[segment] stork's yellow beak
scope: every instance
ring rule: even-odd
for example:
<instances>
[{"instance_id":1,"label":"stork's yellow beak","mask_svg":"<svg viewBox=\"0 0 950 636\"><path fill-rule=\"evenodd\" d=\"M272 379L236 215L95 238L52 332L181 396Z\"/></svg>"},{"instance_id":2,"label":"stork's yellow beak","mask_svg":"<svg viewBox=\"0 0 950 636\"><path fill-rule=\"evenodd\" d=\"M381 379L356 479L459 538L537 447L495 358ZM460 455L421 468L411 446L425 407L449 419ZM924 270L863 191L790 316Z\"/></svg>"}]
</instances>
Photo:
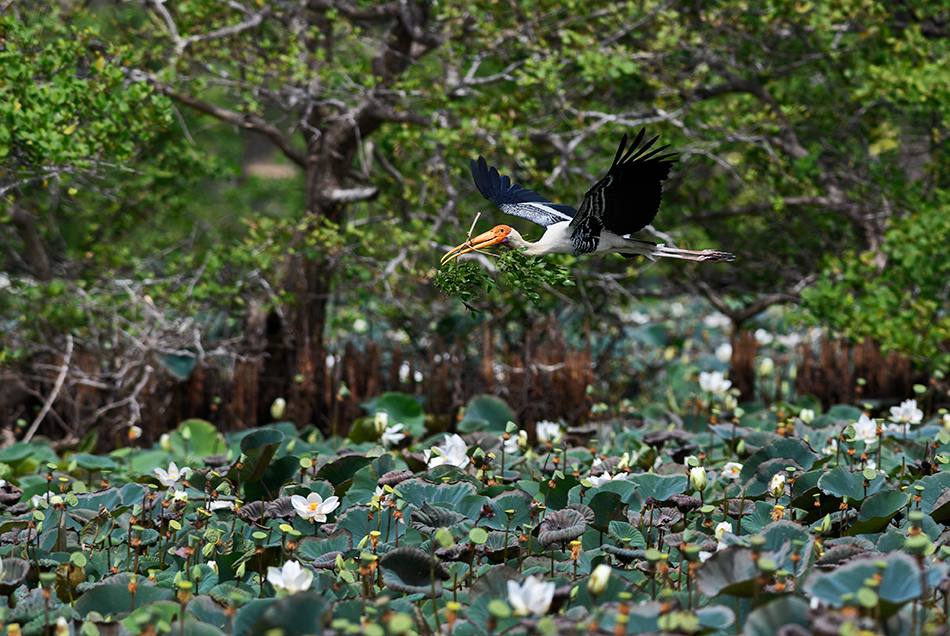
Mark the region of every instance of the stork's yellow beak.
<instances>
[{"instance_id":1,"label":"stork's yellow beak","mask_svg":"<svg viewBox=\"0 0 950 636\"><path fill-rule=\"evenodd\" d=\"M441 264L444 265L460 255L506 242L510 229L508 226L496 226L495 228L477 236L447 252L441 259Z\"/></svg>"}]
</instances>

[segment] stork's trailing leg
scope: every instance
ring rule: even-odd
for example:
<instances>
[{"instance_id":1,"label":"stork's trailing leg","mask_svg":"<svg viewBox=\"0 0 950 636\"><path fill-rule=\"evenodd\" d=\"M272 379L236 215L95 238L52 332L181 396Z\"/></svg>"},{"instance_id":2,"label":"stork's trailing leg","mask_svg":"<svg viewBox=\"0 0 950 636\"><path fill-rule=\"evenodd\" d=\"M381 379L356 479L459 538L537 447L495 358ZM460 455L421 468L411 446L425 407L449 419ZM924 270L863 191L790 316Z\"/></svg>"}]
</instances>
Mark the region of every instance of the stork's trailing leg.
<instances>
[{"instance_id":1,"label":"stork's trailing leg","mask_svg":"<svg viewBox=\"0 0 950 636\"><path fill-rule=\"evenodd\" d=\"M735 261L735 255L731 253L710 249L696 251L667 247L661 244L656 246L656 250L653 254L654 257L665 257L702 262L731 262Z\"/></svg>"}]
</instances>

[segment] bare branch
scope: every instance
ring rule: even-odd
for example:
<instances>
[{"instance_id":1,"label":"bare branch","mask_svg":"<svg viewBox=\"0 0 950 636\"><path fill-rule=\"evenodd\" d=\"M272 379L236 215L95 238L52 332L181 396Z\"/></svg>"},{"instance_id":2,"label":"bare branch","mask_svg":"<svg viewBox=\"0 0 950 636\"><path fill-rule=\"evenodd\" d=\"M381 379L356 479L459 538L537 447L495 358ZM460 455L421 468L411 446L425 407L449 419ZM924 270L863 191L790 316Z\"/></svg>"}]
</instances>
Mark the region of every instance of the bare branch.
<instances>
[{"instance_id":1,"label":"bare branch","mask_svg":"<svg viewBox=\"0 0 950 636\"><path fill-rule=\"evenodd\" d=\"M196 110L212 116L220 120L243 128L257 131L263 134L273 141L289 159L301 167L306 168L308 164L308 159L306 154L293 145L292 141L278 128L263 118L255 115L245 114L231 110L192 96L175 92L169 87L159 84L155 84L157 89L170 98Z\"/></svg>"},{"instance_id":2,"label":"bare branch","mask_svg":"<svg viewBox=\"0 0 950 636\"><path fill-rule=\"evenodd\" d=\"M61 390L69 369L74 346L73 336L67 333L67 348L65 353L63 362L60 367L58 376L51 391L40 412L34 420L24 437L22 442L29 442L32 438L41 423L49 411Z\"/></svg>"}]
</instances>

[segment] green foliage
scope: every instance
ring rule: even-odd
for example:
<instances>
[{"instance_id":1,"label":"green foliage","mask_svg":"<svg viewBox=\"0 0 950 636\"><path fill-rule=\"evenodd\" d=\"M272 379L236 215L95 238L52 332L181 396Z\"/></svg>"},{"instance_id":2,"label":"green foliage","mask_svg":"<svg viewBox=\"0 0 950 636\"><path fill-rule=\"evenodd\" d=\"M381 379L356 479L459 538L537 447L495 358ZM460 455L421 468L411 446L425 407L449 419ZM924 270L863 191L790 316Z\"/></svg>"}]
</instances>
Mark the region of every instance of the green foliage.
<instances>
[{"instance_id":1,"label":"green foliage","mask_svg":"<svg viewBox=\"0 0 950 636\"><path fill-rule=\"evenodd\" d=\"M511 288L537 306L542 302L540 292L548 288L568 287L576 285L567 270L542 257L528 257L516 250L506 250L497 259L497 269L504 284ZM471 261L460 261L456 259L439 269L436 276L435 283L445 294L459 298L470 311L478 311L472 303L484 293L489 294L498 287L498 283Z\"/></svg>"},{"instance_id":2,"label":"green foliage","mask_svg":"<svg viewBox=\"0 0 950 636\"><path fill-rule=\"evenodd\" d=\"M847 254L832 260L814 287L804 290L802 295L811 324L825 324L858 342L868 337L881 344L885 350L902 352L937 369L947 369L950 364L950 306L946 292L946 282L950 277L950 261L946 257L947 246L950 242L950 227L946 212L950 199L943 193L937 193L928 201L922 201L915 211L891 222L879 251Z\"/></svg>"}]
</instances>

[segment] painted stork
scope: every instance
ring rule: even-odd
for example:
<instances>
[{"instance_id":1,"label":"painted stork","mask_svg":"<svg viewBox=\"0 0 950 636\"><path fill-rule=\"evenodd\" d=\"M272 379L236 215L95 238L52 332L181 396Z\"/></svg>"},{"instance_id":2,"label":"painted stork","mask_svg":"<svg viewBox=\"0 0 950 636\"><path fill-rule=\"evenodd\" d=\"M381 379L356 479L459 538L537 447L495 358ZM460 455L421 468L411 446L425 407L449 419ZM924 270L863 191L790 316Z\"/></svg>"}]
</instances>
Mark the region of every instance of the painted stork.
<instances>
[{"instance_id":1,"label":"painted stork","mask_svg":"<svg viewBox=\"0 0 950 636\"><path fill-rule=\"evenodd\" d=\"M548 201L535 192L512 183L508 176L503 176L482 157L470 162L475 185L484 197L493 203L504 213L526 219L547 229L537 242L526 241L518 231L507 225L499 225L448 252L442 259L443 264L462 254L496 245L503 245L515 249L522 249L528 255L563 253L578 255L590 253L617 253L627 256L641 255L653 260L664 257L704 262L728 262L736 260L733 254L711 249L696 251L673 248L628 237L652 222L658 211L662 195L662 183L668 176L676 154L660 154L668 145L648 152L659 137L655 137L641 146L645 133L643 128L625 153L628 139L624 134L612 164L606 175L587 191L578 210L568 205Z\"/></svg>"}]
</instances>

